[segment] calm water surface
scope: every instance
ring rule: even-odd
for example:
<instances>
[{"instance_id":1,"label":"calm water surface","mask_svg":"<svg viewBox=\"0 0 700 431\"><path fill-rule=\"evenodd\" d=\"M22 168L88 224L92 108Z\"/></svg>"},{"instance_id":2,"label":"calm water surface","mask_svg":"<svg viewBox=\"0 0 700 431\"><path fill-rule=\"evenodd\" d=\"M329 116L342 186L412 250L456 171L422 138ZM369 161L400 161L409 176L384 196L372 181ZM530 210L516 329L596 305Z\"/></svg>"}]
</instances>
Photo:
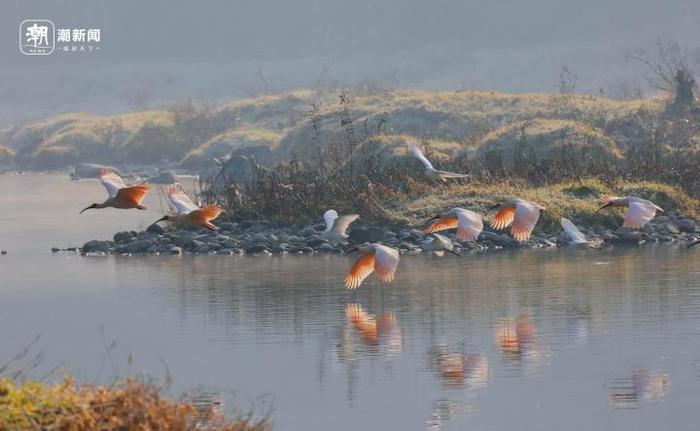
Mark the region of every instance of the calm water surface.
<instances>
[{"instance_id":1,"label":"calm water surface","mask_svg":"<svg viewBox=\"0 0 700 431\"><path fill-rule=\"evenodd\" d=\"M543 250L479 254L457 257L403 256L395 283L386 288L372 280L354 293L342 288L342 278L351 261L339 256L236 257L232 256L94 257L49 253L50 246L79 245L89 239L110 237L115 231L143 226L160 217L157 211L141 212L106 210L76 215L85 205L103 198L101 186L93 181L71 182L64 176L0 176L0 248L10 252L0 258L0 362L5 362L40 333L33 350L44 358L32 375L41 376L57 365L86 381L107 381L116 375L145 373L162 379L169 370L173 395L194 390L221 391L228 407L267 409L272 403L276 429L287 430L464 430L538 429L543 430L667 429L695 430L700 412L700 249L688 251L678 245L606 250ZM161 208L155 195L149 207ZM48 376L48 380L60 380L60 372Z\"/></svg>"}]
</instances>

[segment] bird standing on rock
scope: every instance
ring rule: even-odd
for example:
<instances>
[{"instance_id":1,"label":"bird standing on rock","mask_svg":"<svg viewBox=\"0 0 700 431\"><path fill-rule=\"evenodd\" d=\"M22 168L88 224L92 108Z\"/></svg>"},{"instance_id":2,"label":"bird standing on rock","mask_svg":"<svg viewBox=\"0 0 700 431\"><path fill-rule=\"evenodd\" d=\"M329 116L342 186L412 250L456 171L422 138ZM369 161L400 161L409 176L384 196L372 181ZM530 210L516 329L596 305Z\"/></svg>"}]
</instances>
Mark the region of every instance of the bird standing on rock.
<instances>
[{"instance_id":1,"label":"bird standing on rock","mask_svg":"<svg viewBox=\"0 0 700 431\"><path fill-rule=\"evenodd\" d=\"M655 217L657 211L662 211L664 210L652 202L648 200L632 196L623 197L603 196L603 200L607 202L597 210L599 211L608 207L626 207L627 209L624 216L623 227L633 229L640 229Z\"/></svg>"},{"instance_id":2,"label":"bird standing on rock","mask_svg":"<svg viewBox=\"0 0 700 431\"><path fill-rule=\"evenodd\" d=\"M421 243L421 248L425 251L432 251L437 256L442 257L446 251L447 252L461 257L461 255L454 251L454 245L450 239L442 235L436 233L432 233L430 238L426 240Z\"/></svg>"},{"instance_id":3,"label":"bird standing on rock","mask_svg":"<svg viewBox=\"0 0 700 431\"><path fill-rule=\"evenodd\" d=\"M501 203L497 204L492 208L500 208L498 212L491 221L491 225L494 229L499 230L512 225L511 230L511 234L516 241L522 242L530 238L532 232L540 216L540 211L546 209L536 203L517 198Z\"/></svg>"},{"instance_id":4,"label":"bird standing on rock","mask_svg":"<svg viewBox=\"0 0 700 431\"><path fill-rule=\"evenodd\" d=\"M335 243L345 241L348 237L346 232L350 224L361 217L357 214L354 214L339 216L335 210L331 209L325 212L323 216L326 224L326 228L324 232L321 233L321 237L326 239L330 242L334 242Z\"/></svg>"},{"instance_id":5,"label":"bird standing on rock","mask_svg":"<svg viewBox=\"0 0 700 431\"><path fill-rule=\"evenodd\" d=\"M348 255L355 252L359 252L362 256L356 261L351 269L347 274L345 280L345 286L349 289L357 289L372 272L376 272L377 277L384 283L389 283L393 280L399 261L399 254L398 250L376 243L367 243L348 251Z\"/></svg>"},{"instance_id":6,"label":"bird standing on rock","mask_svg":"<svg viewBox=\"0 0 700 431\"><path fill-rule=\"evenodd\" d=\"M587 246L593 248L599 248L602 241L589 241L586 237L572 221L567 218L563 217L561 219L561 224L564 231L570 239L570 245L579 246Z\"/></svg>"},{"instance_id":7,"label":"bird standing on rock","mask_svg":"<svg viewBox=\"0 0 700 431\"><path fill-rule=\"evenodd\" d=\"M126 185L120 176L113 172L103 168L99 176L101 182L108 192L108 198L102 203L94 203L82 210L79 214L81 214L89 209L101 209L109 207L120 209L130 209L135 208L141 210L147 210L141 203L150 188L149 184L144 183L128 187Z\"/></svg>"},{"instance_id":8,"label":"bird standing on rock","mask_svg":"<svg viewBox=\"0 0 700 431\"><path fill-rule=\"evenodd\" d=\"M184 192L180 190L174 184L166 189L166 194L169 200L177 211L177 215L165 216L155 222L166 221L183 224L195 227L200 227L212 230L219 229L210 222L215 219L221 214L222 210L218 205L212 205L201 208L192 202L192 201Z\"/></svg>"},{"instance_id":9,"label":"bird standing on rock","mask_svg":"<svg viewBox=\"0 0 700 431\"><path fill-rule=\"evenodd\" d=\"M474 212L458 207L437 215L429 220L433 221L425 230L426 233L431 233L453 228L457 228L457 239L465 241L475 241L483 229L483 221L481 216Z\"/></svg>"},{"instance_id":10,"label":"bird standing on rock","mask_svg":"<svg viewBox=\"0 0 700 431\"><path fill-rule=\"evenodd\" d=\"M446 179L453 178L467 178L469 175L440 170L435 169L432 164L424 155L420 149L416 144L411 144L409 147L411 153L415 157L424 165L424 174L429 180L434 181L446 182Z\"/></svg>"}]
</instances>

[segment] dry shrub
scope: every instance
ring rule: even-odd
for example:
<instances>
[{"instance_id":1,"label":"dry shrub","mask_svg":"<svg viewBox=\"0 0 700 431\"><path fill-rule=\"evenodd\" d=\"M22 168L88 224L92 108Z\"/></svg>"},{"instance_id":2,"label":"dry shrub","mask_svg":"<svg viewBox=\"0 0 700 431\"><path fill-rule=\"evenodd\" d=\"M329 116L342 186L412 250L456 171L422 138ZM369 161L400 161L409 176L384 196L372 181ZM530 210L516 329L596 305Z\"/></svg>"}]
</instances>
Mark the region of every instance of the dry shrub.
<instances>
[{"instance_id":1,"label":"dry shrub","mask_svg":"<svg viewBox=\"0 0 700 431\"><path fill-rule=\"evenodd\" d=\"M71 378L66 378L62 384L51 386L35 381L15 383L10 379L0 379L0 429L84 430L201 430L208 429L240 431L270 430L270 423L266 418L256 423L247 419L229 420L216 411L204 416L191 404L174 402L161 397L158 388L152 384L130 379L115 384L109 387L77 386Z\"/></svg>"}]
</instances>

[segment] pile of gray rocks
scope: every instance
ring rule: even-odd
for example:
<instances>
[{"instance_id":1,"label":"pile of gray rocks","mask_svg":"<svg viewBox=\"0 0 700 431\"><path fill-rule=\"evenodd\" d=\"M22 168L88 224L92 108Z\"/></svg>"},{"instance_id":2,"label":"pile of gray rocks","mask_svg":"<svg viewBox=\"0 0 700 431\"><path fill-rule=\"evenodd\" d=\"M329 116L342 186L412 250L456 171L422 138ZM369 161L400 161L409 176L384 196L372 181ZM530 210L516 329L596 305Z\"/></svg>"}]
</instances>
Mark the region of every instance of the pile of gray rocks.
<instances>
[{"instance_id":1,"label":"pile of gray rocks","mask_svg":"<svg viewBox=\"0 0 700 431\"><path fill-rule=\"evenodd\" d=\"M421 253L421 243L427 238L420 229L406 225L396 225L379 228L375 226L361 225L351 228L347 243L330 243L322 237L323 225L297 225L279 226L263 221L244 221L239 223L229 222L220 222L218 231L183 228L167 230L158 225L152 225L142 232L126 231L116 233L112 240L93 240L86 243L79 249L68 249L52 248L53 252L75 251L86 255L105 254L136 255L177 254L259 255L284 254L342 253L354 245L369 242L378 242L398 249L403 253ZM613 229L599 226L587 227L579 226L590 239L601 240L606 244L687 241L692 241L700 238L700 225L691 219L671 216L662 216L655 219L641 230ZM484 230L476 242L457 241L452 230L444 234L453 241L456 251L480 251L505 248L543 248L567 245L568 240L563 233L534 235L531 239L523 243L518 243L506 232L493 232Z\"/></svg>"}]
</instances>

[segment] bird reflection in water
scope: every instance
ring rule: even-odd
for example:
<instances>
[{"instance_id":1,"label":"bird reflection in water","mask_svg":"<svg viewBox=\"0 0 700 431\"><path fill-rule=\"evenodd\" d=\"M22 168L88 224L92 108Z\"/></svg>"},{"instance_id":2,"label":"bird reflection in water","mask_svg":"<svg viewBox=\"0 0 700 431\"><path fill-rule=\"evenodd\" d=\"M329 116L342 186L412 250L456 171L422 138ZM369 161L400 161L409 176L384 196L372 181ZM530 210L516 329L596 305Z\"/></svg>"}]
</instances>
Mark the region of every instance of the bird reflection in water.
<instances>
[{"instance_id":1,"label":"bird reflection in water","mask_svg":"<svg viewBox=\"0 0 700 431\"><path fill-rule=\"evenodd\" d=\"M519 369L524 365L529 366L538 366L542 361L544 354L543 348L536 336L534 324L528 315L523 315L513 319L506 319L498 324L495 331L495 338L503 359L509 364Z\"/></svg>"},{"instance_id":2,"label":"bird reflection in water","mask_svg":"<svg viewBox=\"0 0 700 431\"><path fill-rule=\"evenodd\" d=\"M666 396L668 389L668 378L666 374L655 372L645 369L633 369L631 378L616 379L612 383L610 391L610 403L612 407L617 409L626 408L639 408L642 402L646 402L662 400Z\"/></svg>"},{"instance_id":3,"label":"bird reflection in water","mask_svg":"<svg viewBox=\"0 0 700 431\"><path fill-rule=\"evenodd\" d=\"M439 375L441 380L446 387L453 388L461 388L466 387L472 389L478 389L486 387L488 383L489 368L487 356L480 354L467 354L460 352L450 351L447 346L441 345L436 348L432 354L436 371Z\"/></svg>"},{"instance_id":4,"label":"bird reflection in water","mask_svg":"<svg viewBox=\"0 0 700 431\"><path fill-rule=\"evenodd\" d=\"M475 409L471 404L464 402L459 402L448 399L438 399L433 403L431 417L426 423L425 430L428 431L438 431L442 429L444 424L458 415L472 413Z\"/></svg>"},{"instance_id":5,"label":"bird reflection in water","mask_svg":"<svg viewBox=\"0 0 700 431\"><path fill-rule=\"evenodd\" d=\"M347 321L357 335L360 344L371 351L383 351L390 355L394 355L400 353L402 349L402 333L397 321L395 314L392 312L384 312L378 317L367 313L360 304L353 303L347 305L345 310ZM340 351L348 353L354 351L357 344L354 338L346 335L341 337Z\"/></svg>"}]
</instances>

